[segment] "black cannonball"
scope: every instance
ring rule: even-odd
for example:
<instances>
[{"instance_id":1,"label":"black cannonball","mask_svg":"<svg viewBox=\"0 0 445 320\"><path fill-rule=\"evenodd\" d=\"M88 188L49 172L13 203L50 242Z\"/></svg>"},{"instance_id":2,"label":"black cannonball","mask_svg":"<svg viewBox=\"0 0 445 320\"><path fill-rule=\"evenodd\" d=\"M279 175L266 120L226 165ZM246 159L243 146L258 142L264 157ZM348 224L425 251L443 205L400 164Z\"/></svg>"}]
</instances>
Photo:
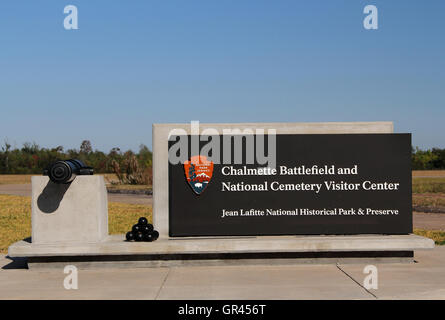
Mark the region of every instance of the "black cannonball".
<instances>
[{"instance_id":1,"label":"black cannonball","mask_svg":"<svg viewBox=\"0 0 445 320\"><path fill-rule=\"evenodd\" d=\"M150 224L145 225L141 226L141 232L143 232L145 234L151 233L153 230L153 226Z\"/></svg>"},{"instance_id":2,"label":"black cannonball","mask_svg":"<svg viewBox=\"0 0 445 320\"><path fill-rule=\"evenodd\" d=\"M144 235L140 232L139 232L135 234L135 241L144 241Z\"/></svg>"},{"instance_id":3,"label":"black cannonball","mask_svg":"<svg viewBox=\"0 0 445 320\"><path fill-rule=\"evenodd\" d=\"M135 234L139 232L142 232L142 226L138 224L134 224L136 225L133 225L132 230L133 233Z\"/></svg>"},{"instance_id":4,"label":"black cannonball","mask_svg":"<svg viewBox=\"0 0 445 320\"><path fill-rule=\"evenodd\" d=\"M152 233L146 233L148 234L144 234L144 236L143 241L150 242L154 241L155 240Z\"/></svg>"},{"instance_id":5,"label":"black cannonball","mask_svg":"<svg viewBox=\"0 0 445 320\"><path fill-rule=\"evenodd\" d=\"M148 220L144 217L140 217L138 221L138 224L142 226L145 225L147 225L148 224Z\"/></svg>"},{"instance_id":6,"label":"black cannonball","mask_svg":"<svg viewBox=\"0 0 445 320\"><path fill-rule=\"evenodd\" d=\"M152 234L153 240L153 241L158 239L159 237L159 232L155 230L153 230L151 234Z\"/></svg>"},{"instance_id":7,"label":"black cannonball","mask_svg":"<svg viewBox=\"0 0 445 320\"><path fill-rule=\"evenodd\" d=\"M130 231L126 233L126 239L127 241L131 241L134 240L135 237L134 236L133 232Z\"/></svg>"}]
</instances>

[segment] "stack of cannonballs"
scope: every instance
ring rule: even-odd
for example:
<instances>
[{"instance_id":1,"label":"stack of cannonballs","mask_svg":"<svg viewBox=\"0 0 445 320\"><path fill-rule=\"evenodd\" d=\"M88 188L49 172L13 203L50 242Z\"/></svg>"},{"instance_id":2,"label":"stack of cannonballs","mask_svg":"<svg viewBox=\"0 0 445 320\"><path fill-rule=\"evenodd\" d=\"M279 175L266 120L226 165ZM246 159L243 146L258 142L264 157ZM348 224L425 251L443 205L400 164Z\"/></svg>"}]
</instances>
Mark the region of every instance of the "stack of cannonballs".
<instances>
[{"instance_id":1,"label":"stack of cannonballs","mask_svg":"<svg viewBox=\"0 0 445 320\"><path fill-rule=\"evenodd\" d=\"M133 226L131 231L129 231L126 235L126 240L129 241L142 241L151 242L157 240L159 236L159 232L153 229L153 225L148 223L148 221L145 217L141 217L140 219L139 217L138 223Z\"/></svg>"}]
</instances>

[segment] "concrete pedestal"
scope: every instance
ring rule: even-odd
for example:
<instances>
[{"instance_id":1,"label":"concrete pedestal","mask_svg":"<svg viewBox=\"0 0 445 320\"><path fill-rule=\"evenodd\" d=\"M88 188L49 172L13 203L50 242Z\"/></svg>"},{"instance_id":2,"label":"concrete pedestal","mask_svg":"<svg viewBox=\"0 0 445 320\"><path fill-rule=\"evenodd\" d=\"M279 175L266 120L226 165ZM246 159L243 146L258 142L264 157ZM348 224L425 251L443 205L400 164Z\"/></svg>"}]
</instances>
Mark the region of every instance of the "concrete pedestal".
<instances>
[{"instance_id":1,"label":"concrete pedestal","mask_svg":"<svg viewBox=\"0 0 445 320\"><path fill-rule=\"evenodd\" d=\"M34 176L32 179L32 240L33 244L52 244L80 242L86 243L103 241L108 235L108 216L107 193L103 177L101 176L78 176L71 184L56 184L50 181L48 177L40 176Z\"/></svg>"}]
</instances>

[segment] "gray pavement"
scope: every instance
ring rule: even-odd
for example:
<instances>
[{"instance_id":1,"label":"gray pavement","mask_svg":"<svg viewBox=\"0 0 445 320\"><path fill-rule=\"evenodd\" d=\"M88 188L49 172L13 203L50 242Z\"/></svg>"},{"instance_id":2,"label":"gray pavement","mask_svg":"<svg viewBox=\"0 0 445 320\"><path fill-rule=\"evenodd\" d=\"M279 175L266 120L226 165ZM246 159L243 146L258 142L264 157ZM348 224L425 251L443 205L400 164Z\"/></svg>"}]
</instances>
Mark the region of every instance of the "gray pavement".
<instances>
[{"instance_id":1,"label":"gray pavement","mask_svg":"<svg viewBox=\"0 0 445 320\"><path fill-rule=\"evenodd\" d=\"M413 224L414 228L424 229L429 230L440 230L445 231L445 213L433 213L417 212L413 212Z\"/></svg>"},{"instance_id":2,"label":"gray pavement","mask_svg":"<svg viewBox=\"0 0 445 320\"><path fill-rule=\"evenodd\" d=\"M151 195L124 194L114 194L108 193L108 201L113 202L117 202L135 204L139 204L151 206L153 201ZM31 196L31 184L6 184L4 185L0 185L0 194L5 194L21 196Z\"/></svg>"},{"instance_id":3,"label":"gray pavement","mask_svg":"<svg viewBox=\"0 0 445 320\"><path fill-rule=\"evenodd\" d=\"M0 255L0 299L445 299L445 247L437 247L433 250L416 252L416 263L390 263L376 264L378 271L378 289L366 291L363 286L365 264L285 265L188 267L117 269L79 269L79 288L75 290L67 290L62 286L65 275L62 269L35 270L19 269L20 261L13 265L8 258Z\"/></svg>"},{"instance_id":4,"label":"gray pavement","mask_svg":"<svg viewBox=\"0 0 445 320\"><path fill-rule=\"evenodd\" d=\"M31 184L2 184L4 185L0 185L0 194L5 194L21 196L31 196Z\"/></svg>"}]
</instances>

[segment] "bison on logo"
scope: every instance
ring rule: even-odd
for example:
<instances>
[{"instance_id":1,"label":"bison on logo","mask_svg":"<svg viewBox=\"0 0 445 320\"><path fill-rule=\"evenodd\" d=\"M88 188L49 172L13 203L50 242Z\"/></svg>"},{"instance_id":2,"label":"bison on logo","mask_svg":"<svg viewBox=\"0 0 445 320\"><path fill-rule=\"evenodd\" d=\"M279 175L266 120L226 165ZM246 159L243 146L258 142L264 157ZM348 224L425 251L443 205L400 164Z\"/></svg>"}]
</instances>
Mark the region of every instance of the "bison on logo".
<instances>
[{"instance_id":1,"label":"bison on logo","mask_svg":"<svg viewBox=\"0 0 445 320\"><path fill-rule=\"evenodd\" d=\"M214 165L212 161L208 161L205 156L192 156L189 161L184 161L184 168L185 174L187 181L195 193L199 195L203 192L212 178L213 170Z\"/></svg>"}]
</instances>

